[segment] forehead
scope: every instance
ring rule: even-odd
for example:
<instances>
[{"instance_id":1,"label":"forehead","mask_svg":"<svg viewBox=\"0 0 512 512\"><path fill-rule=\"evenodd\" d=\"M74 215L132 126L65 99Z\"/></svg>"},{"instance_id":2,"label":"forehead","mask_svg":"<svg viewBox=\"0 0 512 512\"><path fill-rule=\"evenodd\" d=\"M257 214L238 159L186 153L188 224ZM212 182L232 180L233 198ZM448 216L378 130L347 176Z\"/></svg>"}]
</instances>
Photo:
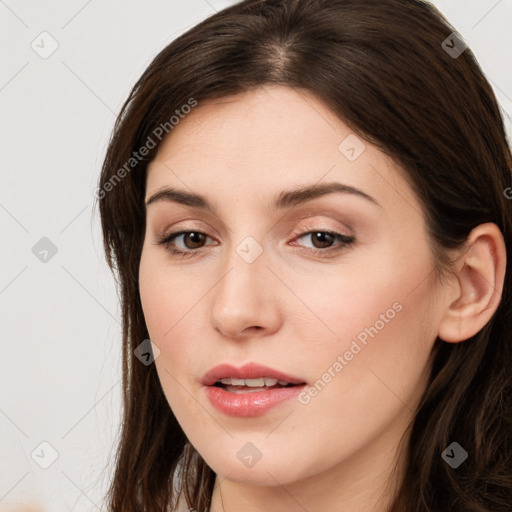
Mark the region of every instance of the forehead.
<instances>
[{"instance_id":1,"label":"forehead","mask_svg":"<svg viewBox=\"0 0 512 512\"><path fill-rule=\"evenodd\" d=\"M289 158L301 148L301 157L316 154L321 150L337 157L339 153L335 141L345 132L351 132L328 108L308 91L288 88L283 86L264 86L232 96L201 102L175 126L164 141L156 159L167 159L169 154L190 152L198 155L222 148L224 157L246 159L255 155L265 155L277 146L281 149L278 154L272 153L276 157L285 153ZM331 137L326 137L327 132L331 132ZM308 147L315 151L307 151ZM304 141L309 142L304 147Z\"/></svg>"},{"instance_id":2,"label":"forehead","mask_svg":"<svg viewBox=\"0 0 512 512\"><path fill-rule=\"evenodd\" d=\"M359 137L320 100L309 91L280 86L265 86L232 96L200 103L179 121L162 143L155 158L148 167L147 196L162 187L171 185L192 189L206 195L219 191L222 184L226 191L256 195L271 193L297 186L325 181L337 181L365 190L382 204L404 197L409 206L416 200L394 161L371 144Z\"/></svg>"}]
</instances>

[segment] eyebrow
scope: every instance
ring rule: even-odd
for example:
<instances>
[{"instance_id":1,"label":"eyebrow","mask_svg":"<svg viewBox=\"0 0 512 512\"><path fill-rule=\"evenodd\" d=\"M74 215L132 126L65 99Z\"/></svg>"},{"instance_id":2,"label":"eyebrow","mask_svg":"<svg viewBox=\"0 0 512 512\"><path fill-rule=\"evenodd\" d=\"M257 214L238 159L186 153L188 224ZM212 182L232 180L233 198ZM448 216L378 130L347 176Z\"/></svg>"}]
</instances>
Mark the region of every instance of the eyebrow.
<instances>
[{"instance_id":1,"label":"eyebrow","mask_svg":"<svg viewBox=\"0 0 512 512\"><path fill-rule=\"evenodd\" d=\"M282 209L300 204L328 194L335 193L351 194L364 199L379 207L383 208L378 201L371 196L361 190L354 187L337 182L329 182L331 183L317 184L279 193L274 199L271 204L271 210L277 210ZM199 194L184 191L169 187L161 190L153 194L146 202L146 207L159 201L165 201L178 203L183 205L210 211L216 213L215 207L203 196Z\"/></svg>"}]
</instances>

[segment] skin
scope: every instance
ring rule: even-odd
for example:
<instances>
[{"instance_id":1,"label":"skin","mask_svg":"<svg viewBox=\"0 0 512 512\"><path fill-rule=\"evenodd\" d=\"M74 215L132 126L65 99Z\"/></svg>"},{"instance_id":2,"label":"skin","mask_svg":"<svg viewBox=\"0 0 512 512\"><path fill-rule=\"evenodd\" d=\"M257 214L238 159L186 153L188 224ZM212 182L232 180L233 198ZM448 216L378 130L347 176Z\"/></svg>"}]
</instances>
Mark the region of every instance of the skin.
<instances>
[{"instance_id":1,"label":"skin","mask_svg":"<svg viewBox=\"0 0 512 512\"><path fill-rule=\"evenodd\" d=\"M147 226L140 266L140 293L149 335L161 353L154 362L166 397L186 436L217 475L211 511L384 511L394 489L384 486L399 452L399 443L426 385L430 367L430 353L437 335L447 342L460 342L470 337L487 324L498 304L505 271L505 246L499 229L493 224L480 225L471 233L469 249L459 255L455 274L441 284L436 278L422 209L398 165L369 142L355 161L350 161L337 147L353 131L310 92L279 86L266 86L232 97L200 104L171 131L148 169L146 199L169 186L205 196L217 209L216 213L162 199L147 206ZM351 346L352 341L397 303L402 307L354 357L305 405L294 398L256 418L231 418L216 410L204 396L200 379L210 368L225 362L240 366L248 362L259 362L300 378L312 386ZM333 193L274 212L269 206L273 198L283 191L326 182L338 182L358 188L375 199L379 205L353 194ZM208 236L200 239L181 236L174 240L174 247L195 254L184 257L172 255L158 241L172 230L201 231ZM263 252L250 264L235 251L248 235L255 239ZM263 454L253 467L243 465L236 453L249 441ZM342 248L338 238L320 240L307 232L333 230L356 239L353 244ZM340 250L327 252L329 245Z\"/></svg>"}]
</instances>

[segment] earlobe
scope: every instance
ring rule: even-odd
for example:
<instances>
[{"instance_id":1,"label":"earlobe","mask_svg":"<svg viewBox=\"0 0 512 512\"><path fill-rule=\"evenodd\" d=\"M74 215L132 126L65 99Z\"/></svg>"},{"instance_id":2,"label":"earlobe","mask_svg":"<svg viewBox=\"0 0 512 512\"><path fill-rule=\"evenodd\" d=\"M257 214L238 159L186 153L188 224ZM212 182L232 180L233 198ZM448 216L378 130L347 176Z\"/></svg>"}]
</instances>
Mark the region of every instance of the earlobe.
<instances>
[{"instance_id":1,"label":"earlobe","mask_svg":"<svg viewBox=\"0 0 512 512\"><path fill-rule=\"evenodd\" d=\"M503 288L506 266L506 249L503 236L497 225L493 223L486 223L478 226L471 231L465 251L459 259L457 276L458 286L450 290L447 301L447 305L440 323L438 337L447 342L455 343L469 339L481 330L493 316L500 302Z\"/></svg>"}]
</instances>

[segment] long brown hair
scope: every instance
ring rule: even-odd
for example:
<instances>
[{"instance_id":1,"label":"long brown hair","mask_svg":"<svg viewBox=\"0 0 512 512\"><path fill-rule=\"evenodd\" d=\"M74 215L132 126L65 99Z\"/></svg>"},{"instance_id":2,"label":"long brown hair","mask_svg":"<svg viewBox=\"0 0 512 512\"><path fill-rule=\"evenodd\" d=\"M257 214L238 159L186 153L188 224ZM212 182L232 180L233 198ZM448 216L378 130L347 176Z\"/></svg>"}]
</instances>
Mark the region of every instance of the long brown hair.
<instances>
[{"instance_id":1,"label":"long brown hair","mask_svg":"<svg viewBox=\"0 0 512 512\"><path fill-rule=\"evenodd\" d=\"M467 512L510 512L512 505L512 273L512 205L504 190L510 190L512 161L503 121L494 93L469 48L465 49L454 29L434 7L424 1L411 0L246 0L220 11L181 35L158 54L135 85L118 116L104 161L98 191L106 257L119 283L123 320L123 418L113 481L107 498L111 512L167 511L173 508L179 491L186 493L188 505L200 512L209 510L215 475L187 440L165 398L154 365L144 366L134 355L134 349L148 337L138 290L138 270L145 230L145 171L165 134L180 128L169 121L176 111L185 112L184 106L238 93L269 83L310 90L359 136L375 145L405 169L407 179L422 203L438 277L450 270L449 249L462 248L470 231L481 223L494 222L501 230L507 247L507 269L501 301L492 319L472 338L461 343L435 342L431 377L410 429L406 448L405 475L388 512L462 511ZM454 470L441 458L442 451L454 440L469 453L469 460Z\"/></svg>"}]
</instances>

